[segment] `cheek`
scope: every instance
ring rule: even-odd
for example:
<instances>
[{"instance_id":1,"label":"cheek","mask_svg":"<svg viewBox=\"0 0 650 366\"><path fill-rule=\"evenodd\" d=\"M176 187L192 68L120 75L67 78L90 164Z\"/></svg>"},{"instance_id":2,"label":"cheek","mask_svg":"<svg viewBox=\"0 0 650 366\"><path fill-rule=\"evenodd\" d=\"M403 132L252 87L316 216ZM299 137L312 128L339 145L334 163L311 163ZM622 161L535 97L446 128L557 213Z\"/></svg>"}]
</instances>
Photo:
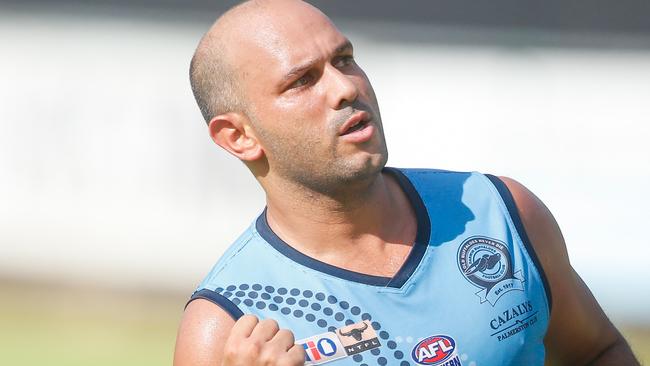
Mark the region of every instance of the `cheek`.
<instances>
[{"instance_id":1,"label":"cheek","mask_svg":"<svg viewBox=\"0 0 650 366\"><path fill-rule=\"evenodd\" d=\"M272 104L272 113L274 117L281 125L294 128L301 130L309 130L314 131L325 126L328 112L326 108L326 104L321 100L320 95L314 89L286 97L278 98L276 102Z\"/></svg>"},{"instance_id":2,"label":"cheek","mask_svg":"<svg viewBox=\"0 0 650 366\"><path fill-rule=\"evenodd\" d=\"M307 115L314 112L323 107L322 92L317 86L313 86L307 89L293 93L288 93L279 97L274 101L273 106L275 109L282 113L292 114L298 116Z\"/></svg>"},{"instance_id":3,"label":"cheek","mask_svg":"<svg viewBox=\"0 0 650 366\"><path fill-rule=\"evenodd\" d=\"M322 139L323 133L322 129L323 124L316 120L317 113L314 113L315 108L311 105L307 104L283 104L278 106L274 106L266 110L266 114L262 116L263 123L266 131L267 139L272 139L275 141L267 141L276 146L281 145L285 147L299 151L309 145L311 150Z\"/></svg>"}]
</instances>

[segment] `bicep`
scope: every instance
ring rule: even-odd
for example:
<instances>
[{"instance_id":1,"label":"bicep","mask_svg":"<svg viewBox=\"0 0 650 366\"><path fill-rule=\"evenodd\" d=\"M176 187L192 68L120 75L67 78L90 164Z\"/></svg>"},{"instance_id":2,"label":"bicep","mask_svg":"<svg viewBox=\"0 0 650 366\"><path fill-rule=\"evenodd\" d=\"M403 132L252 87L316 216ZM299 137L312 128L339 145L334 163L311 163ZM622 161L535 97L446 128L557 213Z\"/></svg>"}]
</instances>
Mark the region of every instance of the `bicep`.
<instances>
[{"instance_id":1,"label":"bicep","mask_svg":"<svg viewBox=\"0 0 650 366\"><path fill-rule=\"evenodd\" d=\"M586 364L597 358L599 354L619 339L620 335L604 313L600 306L591 293L589 289L576 272L571 269L566 271L564 279L552 286L554 293L555 304L545 339L545 343L548 353L548 358L553 364L564 365Z\"/></svg>"},{"instance_id":2,"label":"bicep","mask_svg":"<svg viewBox=\"0 0 650 366\"><path fill-rule=\"evenodd\" d=\"M221 364L224 346L235 321L229 314L218 306L204 299L196 299L188 304L181 321L177 337L174 358L174 366L217 366Z\"/></svg>"},{"instance_id":3,"label":"bicep","mask_svg":"<svg viewBox=\"0 0 650 366\"><path fill-rule=\"evenodd\" d=\"M564 365L585 364L597 357L599 353L617 341L619 333L608 319L588 288L571 266L562 234L556 221L546 206L531 192L519 183L511 179L503 177L501 178L511 191L526 231L547 277L553 298L552 311L546 336L544 341L547 349L547 360L554 364Z\"/></svg>"}]
</instances>

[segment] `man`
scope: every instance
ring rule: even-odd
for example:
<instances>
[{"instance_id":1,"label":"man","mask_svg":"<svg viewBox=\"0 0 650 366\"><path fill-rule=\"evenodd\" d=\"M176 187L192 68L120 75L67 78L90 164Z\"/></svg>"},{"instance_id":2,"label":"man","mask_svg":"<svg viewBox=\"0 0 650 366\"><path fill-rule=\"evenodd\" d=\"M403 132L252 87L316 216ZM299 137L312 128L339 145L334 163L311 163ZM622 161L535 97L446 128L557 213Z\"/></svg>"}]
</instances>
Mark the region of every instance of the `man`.
<instances>
[{"instance_id":1,"label":"man","mask_svg":"<svg viewBox=\"0 0 650 366\"><path fill-rule=\"evenodd\" d=\"M293 365L329 363L333 365L540 365L546 363L565 365L637 364L627 344L603 313L590 292L570 266L561 233L549 211L530 191L512 179L469 173L385 168L387 152L377 100L366 76L354 60L352 46L325 15L310 5L297 0L247 1L221 16L200 42L190 68L192 87L214 142L246 164L266 193L267 209L228 250L192 296L179 329L174 365Z\"/></svg>"}]
</instances>

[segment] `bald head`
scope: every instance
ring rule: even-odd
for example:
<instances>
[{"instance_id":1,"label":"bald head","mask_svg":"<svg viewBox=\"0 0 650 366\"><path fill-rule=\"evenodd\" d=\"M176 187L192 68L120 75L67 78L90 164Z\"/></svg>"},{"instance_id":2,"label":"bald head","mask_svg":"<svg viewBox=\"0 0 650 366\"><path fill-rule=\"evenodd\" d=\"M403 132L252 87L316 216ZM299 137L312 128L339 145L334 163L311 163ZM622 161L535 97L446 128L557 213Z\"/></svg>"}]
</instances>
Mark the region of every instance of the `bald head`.
<instances>
[{"instance_id":1,"label":"bald head","mask_svg":"<svg viewBox=\"0 0 650 366\"><path fill-rule=\"evenodd\" d=\"M323 18L328 18L314 7L300 0L250 0L237 5L220 16L200 41L190 64L190 80L193 93L206 123L216 116L229 112L252 113L242 82L248 75L246 68L252 66L263 67L260 65L245 65L246 57L242 57L247 48L255 47L255 43L264 43L268 46L273 44L295 17L300 17L306 14Z\"/></svg>"},{"instance_id":2,"label":"bald head","mask_svg":"<svg viewBox=\"0 0 650 366\"><path fill-rule=\"evenodd\" d=\"M207 124L214 116L233 111L241 111L245 104L230 62L228 58L229 29L228 24L233 22L229 19L237 12L237 8L245 6L241 4L225 13L215 22L199 43L190 64L190 81L192 90L200 110Z\"/></svg>"},{"instance_id":3,"label":"bald head","mask_svg":"<svg viewBox=\"0 0 650 366\"><path fill-rule=\"evenodd\" d=\"M352 43L338 29L327 16L311 5L299 0L251 0L231 9L218 19L202 39L192 60L191 73L192 88L208 125L208 130L214 142L245 163L267 191L299 186L311 190L329 194L357 179L364 180L379 175L388 157L377 100L369 80L354 58Z\"/></svg>"}]
</instances>

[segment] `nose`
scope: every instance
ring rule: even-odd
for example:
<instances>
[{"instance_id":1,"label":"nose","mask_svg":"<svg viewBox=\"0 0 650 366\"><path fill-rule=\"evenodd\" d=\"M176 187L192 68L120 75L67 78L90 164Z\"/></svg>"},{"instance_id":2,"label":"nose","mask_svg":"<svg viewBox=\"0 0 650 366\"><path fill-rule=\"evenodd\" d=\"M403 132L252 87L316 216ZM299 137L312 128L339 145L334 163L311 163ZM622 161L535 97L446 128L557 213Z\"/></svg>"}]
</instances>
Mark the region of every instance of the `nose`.
<instances>
[{"instance_id":1,"label":"nose","mask_svg":"<svg viewBox=\"0 0 650 366\"><path fill-rule=\"evenodd\" d=\"M335 67L331 66L328 69L328 76L329 81L328 86L328 92L330 100L330 104L332 108L337 110L345 107L353 103L357 98L359 94L359 89L353 80L353 76L345 74Z\"/></svg>"}]
</instances>

